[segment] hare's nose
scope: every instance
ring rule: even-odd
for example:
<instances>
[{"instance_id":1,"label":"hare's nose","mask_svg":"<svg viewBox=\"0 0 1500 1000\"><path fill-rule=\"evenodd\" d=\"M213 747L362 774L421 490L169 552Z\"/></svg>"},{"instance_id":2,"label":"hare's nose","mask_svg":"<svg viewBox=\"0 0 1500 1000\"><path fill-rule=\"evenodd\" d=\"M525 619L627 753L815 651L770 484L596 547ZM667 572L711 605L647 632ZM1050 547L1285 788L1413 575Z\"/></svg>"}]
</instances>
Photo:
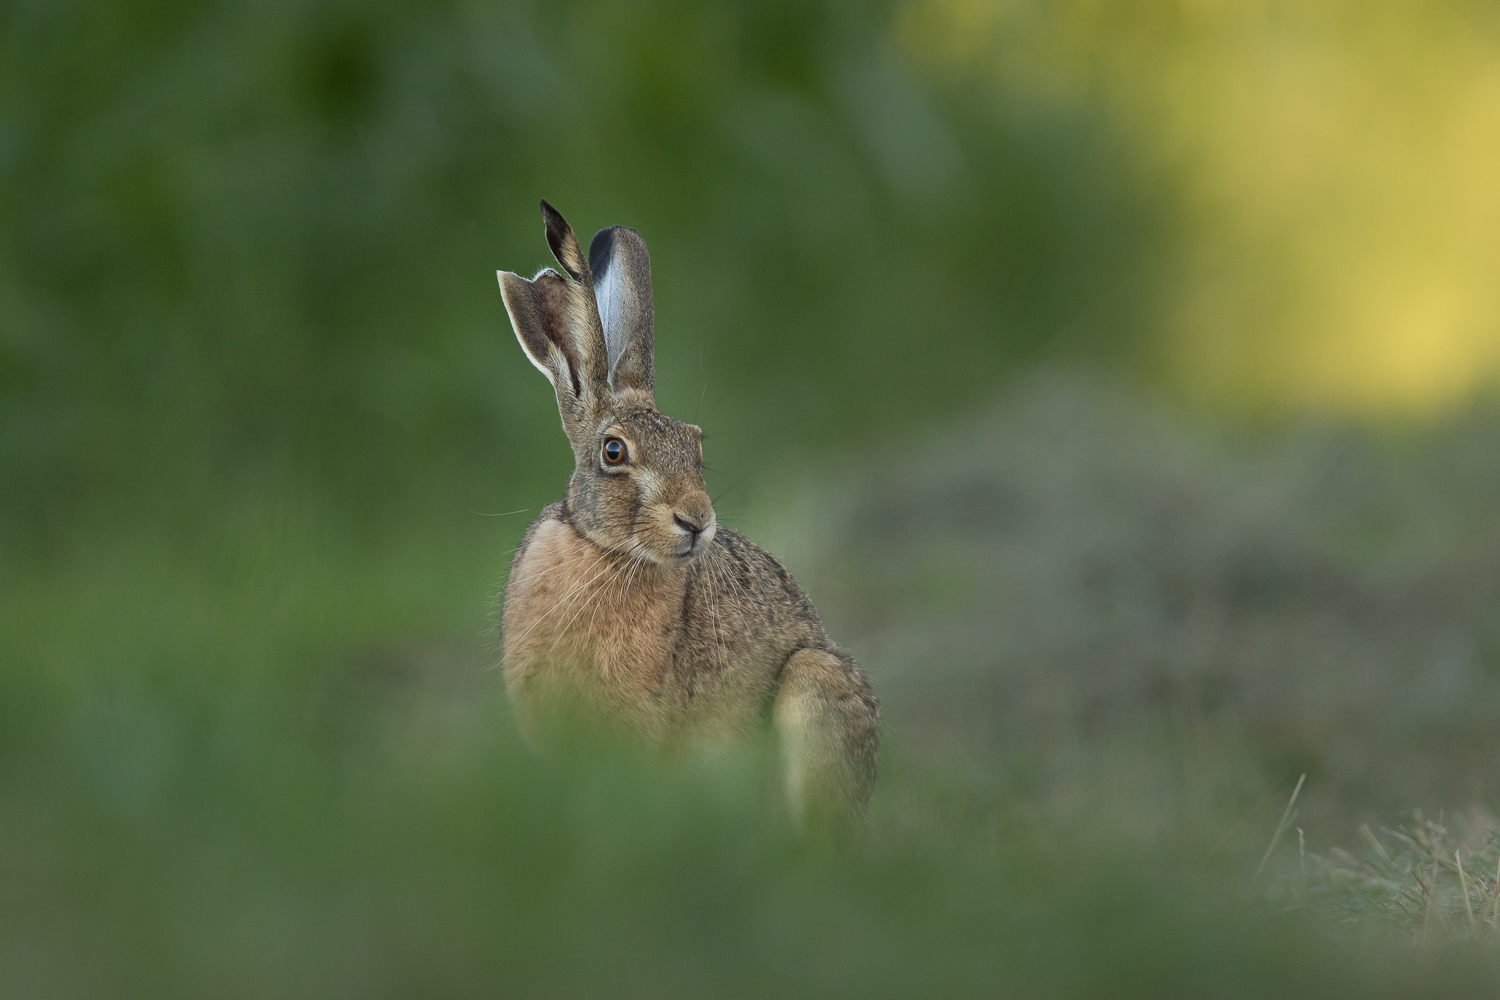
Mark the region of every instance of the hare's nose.
<instances>
[{"instance_id":1,"label":"hare's nose","mask_svg":"<svg viewBox=\"0 0 1500 1000\"><path fill-rule=\"evenodd\" d=\"M707 526L706 524L697 524L684 518L679 514L674 513L673 518L675 524L683 530L691 534L695 538L705 530Z\"/></svg>"}]
</instances>

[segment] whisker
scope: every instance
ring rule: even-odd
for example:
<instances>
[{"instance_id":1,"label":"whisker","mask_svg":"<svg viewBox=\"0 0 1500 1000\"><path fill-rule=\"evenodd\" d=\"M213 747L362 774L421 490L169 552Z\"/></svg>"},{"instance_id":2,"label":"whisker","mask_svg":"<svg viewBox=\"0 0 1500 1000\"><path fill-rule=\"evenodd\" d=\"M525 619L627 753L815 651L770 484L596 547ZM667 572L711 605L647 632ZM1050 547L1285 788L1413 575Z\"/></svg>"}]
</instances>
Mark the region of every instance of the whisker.
<instances>
[{"instance_id":1,"label":"whisker","mask_svg":"<svg viewBox=\"0 0 1500 1000\"><path fill-rule=\"evenodd\" d=\"M569 564L563 563L541 568L528 575L518 578L514 582L520 583L533 579L538 579L569 568ZM582 572L586 573L599 563L603 559L611 555L611 550L603 549L600 556ZM507 586L513 581L507 580Z\"/></svg>"},{"instance_id":2,"label":"whisker","mask_svg":"<svg viewBox=\"0 0 1500 1000\"><path fill-rule=\"evenodd\" d=\"M608 583L598 586L591 600L594 606L594 611L586 631L592 638L593 630L593 622L604 602L604 597L608 592ZM621 563L614 563L611 567L614 577L608 582L617 582L622 574L625 566ZM588 606L587 601L584 605L564 627L564 631L572 625L573 621L577 619L583 610L587 610ZM635 543L639 548L639 543Z\"/></svg>"},{"instance_id":3,"label":"whisker","mask_svg":"<svg viewBox=\"0 0 1500 1000\"><path fill-rule=\"evenodd\" d=\"M592 639L594 632L594 624L598 614L604 603L602 597L596 604L587 629L588 634ZM624 575L624 567L620 566L612 582L618 583ZM606 674L607 676L607 666L601 665ZM621 599L623 600L623 587L622 587ZM641 543L634 543L639 547Z\"/></svg>"},{"instance_id":4,"label":"whisker","mask_svg":"<svg viewBox=\"0 0 1500 1000\"><path fill-rule=\"evenodd\" d=\"M564 604L571 596L608 571L610 567L606 567L606 569L575 587L566 594L546 612L537 618L526 631L516 639L518 643L523 640L546 618ZM591 569L608 556L608 552L590 565L589 569Z\"/></svg>"},{"instance_id":5,"label":"whisker","mask_svg":"<svg viewBox=\"0 0 1500 1000\"><path fill-rule=\"evenodd\" d=\"M596 587L594 593L583 600L578 609L567 623L563 625L549 650L549 655L555 650L558 644L571 627L574 621L594 602L601 599L607 588L607 584ZM600 576L604 575L612 571L618 572L618 567L612 564Z\"/></svg>"},{"instance_id":6,"label":"whisker","mask_svg":"<svg viewBox=\"0 0 1500 1000\"><path fill-rule=\"evenodd\" d=\"M622 598L622 604L627 598L637 572L645 561L644 546L642 546L642 554L635 558Z\"/></svg>"},{"instance_id":7,"label":"whisker","mask_svg":"<svg viewBox=\"0 0 1500 1000\"><path fill-rule=\"evenodd\" d=\"M751 603L748 594L736 579L735 568L730 561L731 557L727 549L722 546L719 551L725 575L731 585L738 593L741 599L737 611L742 627L745 619L745 613Z\"/></svg>"},{"instance_id":8,"label":"whisker","mask_svg":"<svg viewBox=\"0 0 1500 1000\"><path fill-rule=\"evenodd\" d=\"M711 498L711 503L717 508L722 498L730 494L744 484L745 480L742 478L724 489L716 496Z\"/></svg>"},{"instance_id":9,"label":"whisker","mask_svg":"<svg viewBox=\"0 0 1500 1000\"><path fill-rule=\"evenodd\" d=\"M718 653L718 660L721 671L725 669L727 665L723 644L722 634L719 627L719 619L717 605L717 585L716 576L710 563L704 562L705 571L703 575L706 583L708 583L709 609L713 625L713 632Z\"/></svg>"}]
</instances>

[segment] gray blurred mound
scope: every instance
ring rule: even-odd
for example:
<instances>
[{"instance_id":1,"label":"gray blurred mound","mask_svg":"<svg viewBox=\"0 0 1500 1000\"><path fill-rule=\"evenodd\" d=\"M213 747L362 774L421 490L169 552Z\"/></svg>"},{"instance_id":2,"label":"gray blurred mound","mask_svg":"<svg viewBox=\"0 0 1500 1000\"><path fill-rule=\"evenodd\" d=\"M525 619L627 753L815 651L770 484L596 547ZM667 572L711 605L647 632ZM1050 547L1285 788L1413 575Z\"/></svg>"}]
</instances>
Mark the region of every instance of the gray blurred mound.
<instances>
[{"instance_id":1,"label":"gray blurred mound","mask_svg":"<svg viewBox=\"0 0 1500 1000\"><path fill-rule=\"evenodd\" d=\"M1233 440L1089 376L1049 373L1012 392L998 408L934 436L901 455L879 456L821 508L821 543L801 553L799 568L838 637L852 647L874 678L899 743L915 751L962 744L973 750L1053 746L1140 726L1202 726L1243 738L1276 779L1301 770L1343 806L1388 809L1474 797L1500 773L1500 422L1490 409L1419 432L1388 433L1307 427Z\"/></svg>"}]
</instances>

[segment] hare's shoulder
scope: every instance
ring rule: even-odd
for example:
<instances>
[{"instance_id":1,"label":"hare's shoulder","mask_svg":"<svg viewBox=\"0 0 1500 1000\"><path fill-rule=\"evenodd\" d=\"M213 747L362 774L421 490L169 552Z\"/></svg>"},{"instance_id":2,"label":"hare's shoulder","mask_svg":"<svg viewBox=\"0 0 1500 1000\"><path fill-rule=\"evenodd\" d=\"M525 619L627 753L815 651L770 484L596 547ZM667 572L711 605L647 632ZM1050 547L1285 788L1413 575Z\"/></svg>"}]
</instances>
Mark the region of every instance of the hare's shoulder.
<instances>
[{"instance_id":1,"label":"hare's shoulder","mask_svg":"<svg viewBox=\"0 0 1500 1000\"><path fill-rule=\"evenodd\" d=\"M714 572L731 574L741 591L764 610L774 607L810 627L821 637L822 631L820 619L810 600L791 574L777 558L736 531L720 527L714 541L714 548L721 550L712 558Z\"/></svg>"},{"instance_id":2,"label":"hare's shoulder","mask_svg":"<svg viewBox=\"0 0 1500 1000\"><path fill-rule=\"evenodd\" d=\"M721 526L717 529L714 544L723 550L723 561L737 570L742 582L748 581L756 584L756 589L768 592L788 590L800 590L791 575L775 556L738 532Z\"/></svg>"},{"instance_id":3,"label":"hare's shoulder","mask_svg":"<svg viewBox=\"0 0 1500 1000\"><path fill-rule=\"evenodd\" d=\"M541 510L538 516L527 529L512 558L511 569L512 574L523 563L537 537L539 532L555 524L568 525L565 503L559 501L548 505Z\"/></svg>"},{"instance_id":4,"label":"hare's shoulder","mask_svg":"<svg viewBox=\"0 0 1500 1000\"><path fill-rule=\"evenodd\" d=\"M602 551L576 531L567 515L565 503L555 503L545 508L527 530L513 557L505 585L506 618L537 600L545 600L573 590L598 571Z\"/></svg>"}]
</instances>

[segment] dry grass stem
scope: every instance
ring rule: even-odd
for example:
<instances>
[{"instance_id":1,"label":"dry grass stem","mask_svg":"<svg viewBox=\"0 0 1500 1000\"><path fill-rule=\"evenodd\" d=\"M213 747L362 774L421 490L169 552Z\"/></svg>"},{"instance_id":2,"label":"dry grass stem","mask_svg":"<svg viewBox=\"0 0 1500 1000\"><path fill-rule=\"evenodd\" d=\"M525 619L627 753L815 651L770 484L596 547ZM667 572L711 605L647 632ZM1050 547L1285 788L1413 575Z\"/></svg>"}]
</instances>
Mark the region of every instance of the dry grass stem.
<instances>
[{"instance_id":1,"label":"dry grass stem","mask_svg":"<svg viewBox=\"0 0 1500 1000\"><path fill-rule=\"evenodd\" d=\"M1455 850L1454 857L1458 871L1463 899L1471 933L1477 935L1477 928L1470 899L1467 881L1462 864L1459 850Z\"/></svg>"},{"instance_id":2,"label":"dry grass stem","mask_svg":"<svg viewBox=\"0 0 1500 1000\"><path fill-rule=\"evenodd\" d=\"M1500 867L1497 867L1494 878L1493 889L1485 910L1480 923L1489 923L1494 913L1497 902L1500 898Z\"/></svg>"},{"instance_id":3,"label":"dry grass stem","mask_svg":"<svg viewBox=\"0 0 1500 1000\"><path fill-rule=\"evenodd\" d=\"M1360 826L1360 832L1372 846L1382 861L1392 870L1397 870L1397 866L1379 842L1367 823Z\"/></svg>"},{"instance_id":4,"label":"dry grass stem","mask_svg":"<svg viewBox=\"0 0 1500 1000\"><path fill-rule=\"evenodd\" d=\"M1282 817L1251 881L1258 879L1279 842L1295 815L1293 808L1307 774L1303 773L1299 778Z\"/></svg>"}]
</instances>

